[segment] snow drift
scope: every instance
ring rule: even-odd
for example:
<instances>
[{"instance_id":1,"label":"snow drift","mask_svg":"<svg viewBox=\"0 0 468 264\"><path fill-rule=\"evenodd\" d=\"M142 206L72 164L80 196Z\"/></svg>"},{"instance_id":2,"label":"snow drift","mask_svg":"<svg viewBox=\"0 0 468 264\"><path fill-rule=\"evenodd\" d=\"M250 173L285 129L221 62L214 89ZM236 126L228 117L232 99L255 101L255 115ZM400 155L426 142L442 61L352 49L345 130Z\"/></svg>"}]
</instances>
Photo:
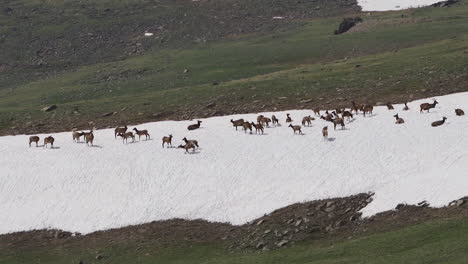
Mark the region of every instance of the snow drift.
<instances>
[{"instance_id":1,"label":"snow drift","mask_svg":"<svg viewBox=\"0 0 468 264\"><path fill-rule=\"evenodd\" d=\"M399 10L404 9L421 7L426 6L442 1L443 0L357 0L359 6L361 6L363 11L378 11Z\"/></svg>"},{"instance_id":2,"label":"snow drift","mask_svg":"<svg viewBox=\"0 0 468 264\"><path fill-rule=\"evenodd\" d=\"M258 114L251 114L203 119L202 129L188 132L186 127L194 121L171 121L150 123L136 126L150 131L152 140L123 144L121 139L114 139L113 129L95 131L95 147L73 142L71 132L54 134L56 149L28 147L28 135L0 137L0 233L47 228L55 228L83 233L170 218L202 219L241 224L293 203L325 198L346 196L364 192L375 192L374 201L362 211L367 216L393 208L399 203L414 204L426 199L432 206L441 206L468 194L468 122L467 117L456 117L453 110L459 107L468 109L468 93L437 97L440 104L429 113L419 114L419 103L433 101L429 99L409 103L410 111L402 112L403 105L396 105L392 112L383 107L376 107L372 117L358 116L346 125L346 129L333 131L333 125L322 120L315 120L312 127L303 128L304 136L295 135L284 123L286 111L274 113L282 123L281 127L267 128L264 135L247 134L234 129L229 120L241 117L253 121ZM183 149L161 147L161 137L174 134L174 145L180 144L183 137L199 140L200 148L195 154L185 154ZM308 110L288 111L297 125L304 115L314 115ZM439 120L443 115L448 117L447 124L436 128L429 126L432 121ZM321 130L324 125L329 125L330 141L322 140ZM393 116L397 112L407 123L396 126Z\"/></svg>"}]
</instances>

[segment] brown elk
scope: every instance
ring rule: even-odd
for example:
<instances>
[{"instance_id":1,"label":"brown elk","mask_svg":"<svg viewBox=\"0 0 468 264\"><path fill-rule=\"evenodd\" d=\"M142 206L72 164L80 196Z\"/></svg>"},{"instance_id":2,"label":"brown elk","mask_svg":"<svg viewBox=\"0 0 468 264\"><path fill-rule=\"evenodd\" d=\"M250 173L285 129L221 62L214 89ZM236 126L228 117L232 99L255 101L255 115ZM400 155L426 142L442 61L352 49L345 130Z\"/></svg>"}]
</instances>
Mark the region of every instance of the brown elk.
<instances>
[{"instance_id":1,"label":"brown elk","mask_svg":"<svg viewBox=\"0 0 468 264\"><path fill-rule=\"evenodd\" d=\"M86 133L85 137L85 141L88 146L89 143L92 147L93 145L94 137L93 130L92 130L88 133Z\"/></svg>"},{"instance_id":2,"label":"brown elk","mask_svg":"<svg viewBox=\"0 0 468 264\"><path fill-rule=\"evenodd\" d=\"M349 111L345 110L344 112L343 110L342 117L344 120L345 116L348 120L353 118L353 114Z\"/></svg>"},{"instance_id":3,"label":"brown elk","mask_svg":"<svg viewBox=\"0 0 468 264\"><path fill-rule=\"evenodd\" d=\"M168 147L170 145L172 149L172 137L174 136L170 135L168 136L164 136L162 139L162 146L164 149L164 145L165 143Z\"/></svg>"},{"instance_id":4,"label":"brown elk","mask_svg":"<svg viewBox=\"0 0 468 264\"><path fill-rule=\"evenodd\" d=\"M271 117L273 125L278 126L279 124L280 126L279 121L275 115L271 115L273 116Z\"/></svg>"},{"instance_id":5,"label":"brown elk","mask_svg":"<svg viewBox=\"0 0 468 264\"><path fill-rule=\"evenodd\" d=\"M314 110L313 108L314 115L319 116L320 116L320 109L319 108L315 108Z\"/></svg>"},{"instance_id":6,"label":"brown elk","mask_svg":"<svg viewBox=\"0 0 468 264\"><path fill-rule=\"evenodd\" d=\"M394 110L394 107L393 106L389 101L386 105L389 111L390 110Z\"/></svg>"},{"instance_id":7,"label":"brown elk","mask_svg":"<svg viewBox=\"0 0 468 264\"><path fill-rule=\"evenodd\" d=\"M198 142L197 140L189 140L185 138L187 137L184 137L183 140L186 144L190 144L188 143L192 144L198 148L199 147Z\"/></svg>"},{"instance_id":8,"label":"brown elk","mask_svg":"<svg viewBox=\"0 0 468 264\"><path fill-rule=\"evenodd\" d=\"M193 124L188 126L188 130L194 130L200 128L200 126L202 122L203 121L198 120L196 124Z\"/></svg>"},{"instance_id":9,"label":"brown elk","mask_svg":"<svg viewBox=\"0 0 468 264\"><path fill-rule=\"evenodd\" d=\"M188 143L184 145L179 145L178 148L182 148L185 149L186 152L184 153L189 153L189 150L192 149L192 153L195 152L195 145L191 143Z\"/></svg>"},{"instance_id":10,"label":"brown elk","mask_svg":"<svg viewBox=\"0 0 468 264\"><path fill-rule=\"evenodd\" d=\"M146 141L147 140L150 139L150 134L149 136L148 130L138 130L137 128L133 128L133 129L135 132L135 134L139 136L139 142L141 137L141 136L145 136Z\"/></svg>"},{"instance_id":11,"label":"brown elk","mask_svg":"<svg viewBox=\"0 0 468 264\"><path fill-rule=\"evenodd\" d=\"M128 138L131 138L133 143L134 141L135 143L135 138L134 134L130 131L129 132L121 133L118 134L119 137L120 135L121 139L122 137L123 143L128 143Z\"/></svg>"},{"instance_id":12,"label":"brown elk","mask_svg":"<svg viewBox=\"0 0 468 264\"><path fill-rule=\"evenodd\" d=\"M290 123L294 120L292 120L289 113L287 113L286 123Z\"/></svg>"},{"instance_id":13,"label":"brown elk","mask_svg":"<svg viewBox=\"0 0 468 264\"><path fill-rule=\"evenodd\" d=\"M324 140L327 140L328 138L328 126L325 126L324 128L323 126L322 133Z\"/></svg>"},{"instance_id":14,"label":"brown elk","mask_svg":"<svg viewBox=\"0 0 468 264\"><path fill-rule=\"evenodd\" d=\"M433 127L435 127L443 125L447 119L446 117L443 117L443 119L438 121L433 122L431 125Z\"/></svg>"},{"instance_id":15,"label":"brown elk","mask_svg":"<svg viewBox=\"0 0 468 264\"><path fill-rule=\"evenodd\" d=\"M244 119L240 119L236 120L231 119L231 122L236 129L237 132L237 127L240 126L242 127L243 123L244 123Z\"/></svg>"},{"instance_id":16,"label":"brown elk","mask_svg":"<svg viewBox=\"0 0 468 264\"><path fill-rule=\"evenodd\" d=\"M373 106L371 105L365 105L362 110L363 112L364 117L367 114L372 115L373 113Z\"/></svg>"},{"instance_id":17,"label":"brown elk","mask_svg":"<svg viewBox=\"0 0 468 264\"><path fill-rule=\"evenodd\" d=\"M327 112L326 111L326 115L325 116L321 116L320 118L326 121L332 121L333 117L333 114L331 114Z\"/></svg>"},{"instance_id":18,"label":"brown elk","mask_svg":"<svg viewBox=\"0 0 468 264\"><path fill-rule=\"evenodd\" d=\"M291 123L289 126L290 127L294 130L293 131L295 135L297 131L299 134L303 134L301 130L301 126L297 125L294 125L294 127Z\"/></svg>"},{"instance_id":19,"label":"brown elk","mask_svg":"<svg viewBox=\"0 0 468 264\"><path fill-rule=\"evenodd\" d=\"M37 145L35 146L38 147L38 143L40 139L38 136L30 136L29 139L29 147L31 147L31 145L33 142Z\"/></svg>"},{"instance_id":20,"label":"brown elk","mask_svg":"<svg viewBox=\"0 0 468 264\"><path fill-rule=\"evenodd\" d=\"M52 149L53 147L53 146L55 139L51 136L44 138L44 148L45 146L47 149L47 144L50 144Z\"/></svg>"},{"instance_id":21,"label":"brown elk","mask_svg":"<svg viewBox=\"0 0 468 264\"><path fill-rule=\"evenodd\" d=\"M73 141L78 142L80 142L80 137L84 135L84 132L78 132L76 128L75 127L72 131L72 135Z\"/></svg>"},{"instance_id":22,"label":"brown elk","mask_svg":"<svg viewBox=\"0 0 468 264\"><path fill-rule=\"evenodd\" d=\"M404 104L405 105L403 109L403 111L408 111L409 110L409 106L408 108L406 101Z\"/></svg>"},{"instance_id":23,"label":"brown elk","mask_svg":"<svg viewBox=\"0 0 468 264\"><path fill-rule=\"evenodd\" d=\"M243 129L246 134L247 130L250 130L250 133L252 133L252 127L251 123L247 122L244 122L242 126L243 126Z\"/></svg>"},{"instance_id":24,"label":"brown elk","mask_svg":"<svg viewBox=\"0 0 468 264\"><path fill-rule=\"evenodd\" d=\"M257 117L257 123L261 123L263 118L264 118L264 115L260 115L258 116Z\"/></svg>"},{"instance_id":25,"label":"brown elk","mask_svg":"<svg viewBox=\"0 0 468 264\"><path fill-rule=\"evenodd\" d=\"M436 108L434 107L438 104L437 100L434 99L433 103L424 103L420 105L420 113L422 113L424 111L430 112L428 111L432 108Z\"/></svg>"},{"instance_id":26,"label":"brown elk","mask_svg":"<svg viewBox=\"0 0 468 264\"><path fill-rule=\"evenodd\" d=\"M126 133L127 129L127 128L126 124L124 127L119 127L115 128L114 132L115 134L115 138L117 138L118 134L122 134Z\"/></svg>"},{"instance_id":27,"label":"brown elk","mask_svg":"<svg viewBox=\"0 0 468 264\"><path fill-rule=\"evenodd\" d=\"M251 125L255 128L256 132L257 133L261 132L261 134L264 134L264 129L262 124L260 123L256 124L253 122L251 122Z\"/></svg>"},{"instance_id":28,"label":"brown elk","mask_svg":"<svg viewBox=\"0 0 468 264\"><path fill-rule=\"evenodd\" d=\"M344 129L345 129L345 126L343 118L335 117L337 118L332 119L331 123L332 121L334 125L334 130L336 130L336 126L339 125L341 125L341 128Z\"/></svg>"},{"instance_id":29,"label":"brown elk","mask_svg":"<svg viewBox=\"0 0 468 264\"><path fill-rule=\"evenodd\" d=\"M459 109L455 109L455 112L457 116L463 116L464 115L464 111L463 110L458 108Z\"/></svg>"},{"instance_id":30,"label":"brown elk","mask_svg":"<svg viewBox=\"0 0 468 264\"><path fill-rule=\"evenodd\" d=\"M313 120L315 120L315 118L314 118L309 115L310 116L307 116L303 117L302 121L302 125L305 126L309 126L311 125Z\"/></svg>"},{"instance_id":31,"label":"brown elk","mask_svg":"<svg viewBox=\"0 0 468 264\"><path fill-rule=\"evenodd\" d=\"M264 126L269 127L269 123L273 121L271 119L267 117L263 117L260 121L259 124L266 125Z\"/></svg>"},{"instance_id":32,"label":"brown elk","mask_svg":"<svg viewBox=\"0 0 468 264\"><path fill-rule=\"evenodd\" d=\"M396 122L394 123L398 124L402 124L405 123L404 119L399 117L399 115L397 114L393 116L396 118Z\"/></svg>"},{"instance_id":33,"label":"brown elk","mask_svg":"<svg viewBox=\"0 0 468 264\"><path fill-rule=\"evenodd\" d=\"M353 111L356 113L354 114L358 114L358 112L363 110L364 106L364 104L356 104L356 102L355 101L351 101L352 105L351 109L351 113Z\"/></svg>"}]
</instances>

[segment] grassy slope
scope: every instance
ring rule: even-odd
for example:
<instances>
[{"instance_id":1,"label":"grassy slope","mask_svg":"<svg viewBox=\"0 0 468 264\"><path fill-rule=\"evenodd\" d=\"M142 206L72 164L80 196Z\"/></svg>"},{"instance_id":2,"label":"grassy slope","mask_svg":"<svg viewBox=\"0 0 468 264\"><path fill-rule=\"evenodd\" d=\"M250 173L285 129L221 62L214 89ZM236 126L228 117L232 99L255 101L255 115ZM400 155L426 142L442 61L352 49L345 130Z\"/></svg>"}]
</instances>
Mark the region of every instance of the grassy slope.
<instances>
[{"instance_id":1,"label":"grassy slope","mask_svg":"<svg viewBox=\"0 0 468 264\"><path fill-rule=\"evenodd\" d=\"M58 247L41 247L4 250L0 251L0 263L14 264L19 263L78 263L79 259L89 263L176 263L180 264L187 263L193 264L198 263L266 263L270 264L277 263L305 264L320 263L380 263L466 263L468 256L466 249L468 245L468 218L461 219L443 220L424 223L408 227L395 231L387 232L339 241L330 241L324 240L302 243L286 249L260 253L239 252L233 253L227 252L222 245L210 245L196 244L188 246L178 246L156 249L150 244L137 244L113 245L110 241L108 245L78 246L72 244ZM100 261L95 260L96 252L107 257Z\"/></svg>"},{"instance_id":2,"label":"grassy slope","mask_svg":"<svg viewBox=\"0 0 468 264\"><path fill-rule=\"evenodd\" d=\"M404 100L415 94L420 97L426 90L433 94L465 90L468 79L466 57L468 33L466 22L468 15L468 5L466 1L453 8L430 8L398 12L376 13L364 17L366 22L359 31L337 36L330 34L336 27L341 18L327 18L308 21L299 29L279 31L274 34L241 38L209 44L200 44L196 47L183 49L168 49L150 52L118 61L100 63L81 67L76 70L31 82L16 88L0 90L0 126L12 125L15 119L22 121L37 118L49 121L78 118L97 119L103 112L126 110L118 115L123 120L135 119L138 111L147 119L160 111L183 111L200 115L207 102L216 100L220 109L229 109L233 112L259 110L259 105L263 104L270 108L284 104L294 105L302 99L314 99L314 104L325 104L319 98L353 97L376 100L392 95ZM41 113L38 109L47 104L60 104L61 108L52 115ZM275 99L281 95L289 98L281 101ZM76 110L81 113L78 117L70 114ZM216 81L221 85L212 85Z\"/></svg>"}]
</instances>

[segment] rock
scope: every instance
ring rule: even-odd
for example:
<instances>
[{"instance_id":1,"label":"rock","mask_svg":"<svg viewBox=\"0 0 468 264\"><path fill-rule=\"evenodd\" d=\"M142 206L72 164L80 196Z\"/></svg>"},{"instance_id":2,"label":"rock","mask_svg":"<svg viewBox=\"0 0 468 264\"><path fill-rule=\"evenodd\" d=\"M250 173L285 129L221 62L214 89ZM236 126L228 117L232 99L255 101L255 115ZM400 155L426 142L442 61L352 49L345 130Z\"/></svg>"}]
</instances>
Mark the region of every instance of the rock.
<instances>
[{"instance_id":1,"label":"rock","mask_svg":"<svg viewBox=\"0 0 468 264\"><path fill-rule=\"evenodd\" d=\"M340 220L336 222L335 225L336 227L340 227L344 225L345 223L345 221L341 220Z\"/></svg>"},{"instance_id":2,"label":"rock","mask_svg":"<svg viewBox=\"0 0 468 264\"><path fill-rule=\"evenodd\" d=\"M448 7L460 1L458 0L449 0L445 1L442 1L432 4L431 7Z\"/></svg>"},{"instance_id":3,"label":"rock","mask_svg":"<svg viewBox=\"0 0 468 264\"><path fill-rule=\"evenodd\" d=\"M256 225L258 226L262 224L262 222L263 224L265 220L263 219L259 221L258 221Z\"/></svg>"},{"instance_id":4,"label":"rock","mask_svg":"<svg viewBox=\"0 0 468 264\"><path fill-rule=\"evenodd\" d=\"M279 97L276 99L280 100L284 100L288 98L286 97Z\"/></svg>"},{"instance_id":5,"label":"rock","mask_svg":"<svg viewBox=\"0 0 468 264\"><path fill-rule=\"evenodd\" d=\"M281 240L281 241L277 243L278 248L279 247L282 247L288 243L290 242L287 240Z\"/></svg>"},{"instance_id":6,"label":"rock","mask_svg":"<svg viewBox=\"0 0 468 264\"><path fill-rule=\"evenodd\" d=\"M349 219L349 221L353 222L354 221L358 219L358 216L356 215L352 215Z\"/></svg>"},{"instance_id":7,"label":"rock","mask_svg":"<svg viewBox=\"0 0 468 264\"><path fill-rule=\"evenodd\" d=\"M333 201L330 201L326 203L325 206L326 207L330 207L335 204Z\"/></svg>"},{"instance_id":8,"label":"rock","mask_svg":"<svg viewBox=\"0 0 468 264\"><path fill-rule=\"evenodd\" d=\"M52 111L58 108L58 106L56 105L51 105L46 107L45 107L41 109L42 111L47 112Z\"/></svg>"},{"instance_id":9,"label":"rock","mask_svg":"<svg viewBox=\"0 0 468 264\"><path fill-rule=\"evenodd\" d=\"M340 24L338 30L335 30L334 34L336 35L341 34L346 32L357 24L362 22L362 20L360 17L357 17L353 18L344 18L343 20Z\"/></svg>"},{"instance_id":10,"label":"rock","mask_svg":"<svg viewBox=\"0 0 468 264\"><path fill-rule=\"evenodd\" d=\"M216 81L211 84L214 86L219 85L219 82Z\"/></svg>"},{"instance_id":11,"label":"rock","mask_svg":"<svg viewBox=\"0 0 468 264\"><path fill-rule=\"evenodd\" d=\"M104 257L102 255L98 254L98 256L97 254L95 258L97 259L95 260L102 260Z\"/></svg>"},{"instance_id":12,"label":"rock","mask_svg":"<svg viewBox=\"0 0 468 264\"><path fill-rule=\"evenodd\" d=\"M417 205L421 207L428 207L429 205L429 203L428 202L424 200L424 201L418 203Z\"/></svg>"},{"instance_id":13,"label":"rock","mask_svg":"<svg viewBox=\"0 0 468 264\"><path fill-rule=\"evenodd\" d=\"M302 220L298 220L295 224L296 227L300 226L302 222Z\"/></svg>"},{"instance_id":14,"label":"rock","mask_svg":"<svg viewBox=\"0 0 468 264\"><path fill-rule=\"evenodd\" d=\"M455 206L460 206L464 204L466 202L462 199L458 200L457 200L455 204L457 205Z\"/></svg>"},{"instance_id":15,"label":"rock","mask_svg":"<svg viewBox=\"0 0 468 264\"><path fill-rule=\"evenodd\" d=\"M395 208L397 210L399 210L403 208L404 206L405 208L405 204L400 204L402 203L398 204Z\"/></svg>"},{"instance_id":16,"label":"rock","mask_svg":"<svg viewBox=\"0 0 468 264\"><path fill-rule=\"evenodd\" d=\"M329 213L335 210L336 208L335 204L334 206L333 204L332 206L325 208L325 212Z\"/></svg>"},{"instance_id":17,"label":"rock","mask_svg":"<svg viewBox=\"0 0 468 264\"><path fill-rule=\"evenodd\" d=\"M184 73L188 73L190 71L188 69L184 69L183 72Z\"/></svg>"},{"instance_id":18,"label":"rock","mask_svg":"<svg viewBox=\"0 0 468 264\"><path fill-rule=\"evenodd\" d=\"M309 103L313 101L313 99L305 99L307 100L302 100L299 102L304 103Z\"/></svg>"},{"instance_id":19,"label":"rock","mask_svg":"<svg viewBox=\"0 0 468 264\"><path fill-rule=\"evenodd\" d=\"M109 113L105 113L100 117L107 117L118 113L116 112L107 112Z\"/></svg>"},{"instance_id":20,"label":"rock","mask_svg":"<svg viewBox=\"0 0 468 264\"><path fill-rule=\"evenodd\" d=\"M267 234L271 232L271 231L272 230L268 229L264 231L264 234Z\"/></svg>"},{"instance_id":21,"label":"rock","mask_svg":"<svg viewBox=\"0 0 468 264\"><path fill-rule=\"evenodd\" d=\"M264 242L260 241L262 242L260 242L256 245L256 249L263 249L264 245L265 246Z\"/></svg>"},{"instance_id":22,"label":"rock","mask_svg":"<svg viewBox=\"0 0 468 264\"><path fill-rule=\"evenodd\" d=\"M207 107L205 108L211 108L216 106L216 102L211 102L205 106Z\"/></svg>"}]
</instances>

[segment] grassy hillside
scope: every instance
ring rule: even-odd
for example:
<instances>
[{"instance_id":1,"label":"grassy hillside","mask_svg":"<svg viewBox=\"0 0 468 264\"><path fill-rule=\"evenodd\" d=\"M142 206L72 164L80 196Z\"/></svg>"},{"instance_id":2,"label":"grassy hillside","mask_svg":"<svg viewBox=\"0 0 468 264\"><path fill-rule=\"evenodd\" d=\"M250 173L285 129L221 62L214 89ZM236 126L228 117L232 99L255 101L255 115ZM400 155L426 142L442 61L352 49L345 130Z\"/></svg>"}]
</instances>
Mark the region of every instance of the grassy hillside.
<instances>
[{"instance_id":1,"label":"grassy hillside","mask_svg":"<svg viewBox=\"0 0 468 264\"><path fill-rule=\"evenodd\" d=\"M0 263L40 263L44 264L63 263L78 263L81 259L85 263L172 263L206 263L266 263L270 264L277 263L305 264L320 263L379 263L466 263L468 256L466 249L468 245L468 218L432 221L393 231L341 240L325 240L305 242L290 248L273 251L257 252L228 252L223 245L201 244L181 245L162 248L156 248L150 243L140 243L136 242L121 244L109 242L105 245L80 245L72 244L57 246L42 246L38 245L32 248L10 249L0 251ZM100 260L96 260L96 254L105 257Z\"/></svg>"},{"instance_id":2,"label":"grassy hillside","mask_svg":"<svg viewBox=\"0 0 468 264\"><path fill-rule=\"evenodd\" d=\"M233 36L212 42L201 42L188 45L154 46L155 39L144 40L153 42L143 52L121 57L99 57L99 52L112 52L112 49L94 49L96 61L90 60L85 64L73 65L68 69L62 65L60 70L42 72L33 68L18 72L14 67L0 72L6 85L0 90L0 128L2 133L29 132L66 129L76 126L88 126L86 121L95 121L98 127L111 126L126 122L139 122L169 118L177 119L254 111L318 106L325 107L348 104L352 98L368 102L403 101L413 98L466 90L468 81L467 67L468 33L466 22L468 15L468 5L466 0L450 8L428 8L395 12L360 14L365 21L347 34L332 35L343 17L303 19L292 26L278 27L267 32ZM60 107L52 113L40 112L41 107L55 103ZM106 112L117 112L109 117L101 117ZM216 102L216 107L206 108L209 102ZM14 42L10 48L14 54ZM273 23L284 23L280 20Z\"/></svg>"}]
</instances>

